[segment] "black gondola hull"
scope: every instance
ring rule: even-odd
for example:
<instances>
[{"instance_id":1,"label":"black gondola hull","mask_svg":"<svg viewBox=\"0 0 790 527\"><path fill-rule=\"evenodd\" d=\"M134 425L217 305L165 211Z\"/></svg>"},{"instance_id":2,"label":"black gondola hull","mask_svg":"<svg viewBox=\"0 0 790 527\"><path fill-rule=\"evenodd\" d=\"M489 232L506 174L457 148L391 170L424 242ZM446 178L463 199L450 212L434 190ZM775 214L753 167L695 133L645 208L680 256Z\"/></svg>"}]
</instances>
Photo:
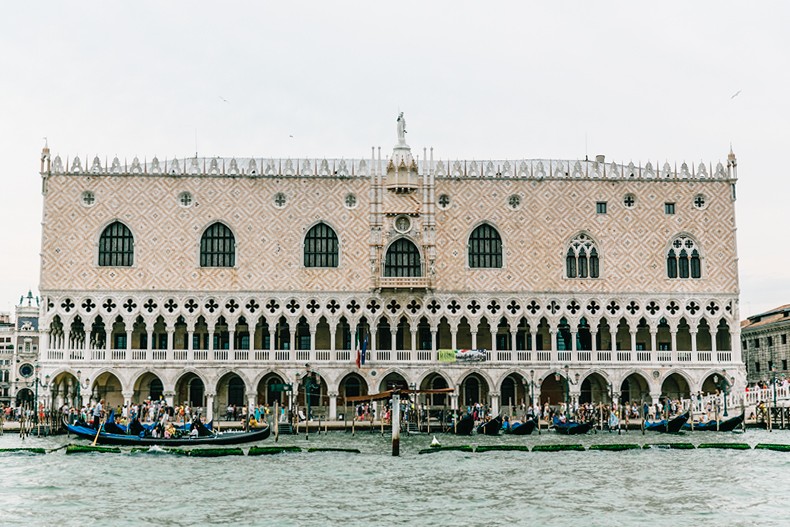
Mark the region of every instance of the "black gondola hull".
<instances>
[{"instance_id":1,"label":"black gondola hull","mask_svg":"<svg viewBox=\"0 0 790 527\"><path fill-rule=\"evenodd\" d=\"M123 446L174 446L227 445L240 444L264 440L269 437L271 431L269 426L247 432L230 432L213 436L192 438L188 437L174 438L156 438L127 435L100 433L97 439L95 429L71 425L65 425L70 432L81 438L92 441L96 440L97 444Z\"/></svg>"}]
</instances>

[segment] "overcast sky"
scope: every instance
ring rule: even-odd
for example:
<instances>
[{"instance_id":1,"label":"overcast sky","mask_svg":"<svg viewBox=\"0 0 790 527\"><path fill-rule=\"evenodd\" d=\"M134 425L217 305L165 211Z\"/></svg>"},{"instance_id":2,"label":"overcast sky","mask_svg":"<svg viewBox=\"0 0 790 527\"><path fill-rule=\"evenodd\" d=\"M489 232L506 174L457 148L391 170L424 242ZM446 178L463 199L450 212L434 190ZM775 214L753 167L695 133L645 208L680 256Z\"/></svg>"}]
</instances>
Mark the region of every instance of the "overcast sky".
<instances>
[{"instance_id":1,"label":"overcast sky","mask_svg":"<svg viewBox=\"0 0 790 527\"><path fill-rule=\"evenodd\" d=\"M128 158L190 156L197 150L201 156L314 157L366 158L374 144L387 152L395 141L395 118L399 109L407 114L410 145L416 150L432 146L440 158L487 159L541 158L576 159L600 153L617 162L724 162L731 142L739 162L737 214L742 318L790 302L790 245L786 238L790 190L787 162L790 115L790 4L786 2L466 2L270 2L103 2L13 2L4 6L0 22L0 139L2 235L0 311L12 311L21 294L38 288L41 208L39 157L45 135L54 154Z\"/></svg>"}]
</instances>

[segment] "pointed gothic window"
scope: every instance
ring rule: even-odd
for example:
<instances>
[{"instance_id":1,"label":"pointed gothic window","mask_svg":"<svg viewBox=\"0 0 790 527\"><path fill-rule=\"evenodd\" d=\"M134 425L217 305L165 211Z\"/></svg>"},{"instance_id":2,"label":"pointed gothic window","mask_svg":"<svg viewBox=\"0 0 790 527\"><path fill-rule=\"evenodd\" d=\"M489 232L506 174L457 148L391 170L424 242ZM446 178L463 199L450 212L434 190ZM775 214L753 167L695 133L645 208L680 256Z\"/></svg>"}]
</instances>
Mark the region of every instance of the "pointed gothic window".
<instances>
[{"instance_id":1,"label":"pointed gothic window","mask_svg":"<svg viewBox=\"0 0 790 527\"><path fill-rule=\"evenodd\" d=\"M570 243L566 256L566 278L598 278L600 271L599 257L595 243L588 235L583 233L576 236Z\"/></svg>"},{"instance_id":2,"label":"pointed gothic window","mask_svg":"<svg viewBox=\"0 0 790 527\"><path fill-rule=\"evenodd\" d=\"M470 236L469 241L468 248L469 268L502 268L502 240L497 230L491 225L484 223L477 227Z\"/></svg>"},{"instance_id":3,"label":"pointed gothic window","mask_svg":"<svg viewBox=\"0 0 790 527\"><path fill-rule=\"evenodd\" d=\"M123 267L128 267L133 265L134 255L134 239L131 232L127 226L120 222L116 221L107 226L102 233L99 241L98 266Z\"/></svg>"},{"instance_id":4,"label":"pointed gothic window","mask_svg":"<svg viewBox=\"0 0 790 527\"><path fill-rule=\"evenodd\" d=\"M695 279L701 278L701 257L697 245L692 239L685 235L680 235L672 241L670 248L667 254L667 277L673 279L675 278L686 279L690 278Z\"/></svg>"},{"instance_id":5,"label":"pointed gothic window","mask_svg":"<svg viewBox=\"0 0 790 527\"><path fill-rule=\"evenodd\" d=\"M400 238L390 245L387 251L385 259L384 277L417 277L422 276L421 264L419 251L415 244L406 238Z\"/></svg>"},{"instance_id":6,"label":"pointed gothic window","mask_svg":"<svg viewBox=\"0 0 790 527\"><path fill-rule=\"evenodd\" d=\"M200 244L200 267L235 267L235 238L231 230L224 223L217 222L208 227L202 236Z\"/></svg>"},{"instance_id":7,"label":"pointed gothic window","mask_svg":"<svg viewBox=\"0 0 790 527\"><path fill-rule=\"evenodd\" d=\"M338 238L334 230L326 224L322 222L312 227L306 234L304 244L304 267L338 267Z\"/></svg>"}]
</instances>

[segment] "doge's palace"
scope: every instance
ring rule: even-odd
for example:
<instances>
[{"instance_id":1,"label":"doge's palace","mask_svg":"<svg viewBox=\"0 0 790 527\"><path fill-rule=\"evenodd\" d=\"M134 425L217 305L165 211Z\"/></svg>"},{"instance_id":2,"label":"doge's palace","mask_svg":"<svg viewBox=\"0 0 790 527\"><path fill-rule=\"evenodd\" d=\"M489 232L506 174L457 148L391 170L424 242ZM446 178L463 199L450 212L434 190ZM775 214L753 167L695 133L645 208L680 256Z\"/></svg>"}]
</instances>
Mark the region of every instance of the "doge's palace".
<instances>
[{"instance_id":1,"label":"doge's palace","mask_svg":"<svg viewBox=\"0 0 790 527\"><path fill-rule=\"evenodd\" d=\"M309 397L331 419L342 413L348 396L375 393L393 387L454 388L452 395L432 395L432 404L456 407L480 401L498 410L531 401L653 401L715 391L714 376L723 376L742 388L745 378L740 349L735 209L737 162L732 151L723 162L691 164L656 161L620 163L598 156L593 160L451 160L429 149L413 150L406 142L406 121L401 113L396 122L396 143L391 151L375 148L360 159L174 158L93 159L42 153L41 348L42 373L52 378L48 396L52 404L87 402L89 397L106 399L113 405L159 397L206 408L210 416L229 404L304 403L303 380L308 371L317 374L321 389ZM483 362L453 361L453 349L485 349ZM296 387L290 395L277 390L283 383ZM364 364L356 365L357 350L364 350Z\"/></svg>"}]
</instances>

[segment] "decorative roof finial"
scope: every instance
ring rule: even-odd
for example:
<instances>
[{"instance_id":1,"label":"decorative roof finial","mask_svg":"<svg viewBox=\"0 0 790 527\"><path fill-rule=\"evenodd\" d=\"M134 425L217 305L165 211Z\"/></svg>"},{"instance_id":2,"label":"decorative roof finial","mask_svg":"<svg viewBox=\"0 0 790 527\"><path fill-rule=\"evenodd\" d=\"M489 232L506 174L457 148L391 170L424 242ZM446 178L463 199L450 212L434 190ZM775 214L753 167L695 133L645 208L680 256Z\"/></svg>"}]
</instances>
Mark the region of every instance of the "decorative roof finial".
<instances>
[{"instance_id":1,"label":"decorative roof finial","mask_svg":"<svg viewBox=\"0 0 790 527\"><path fill-rule=\"evenodd\" d=\"M732 144L731 142L730 145L730 150L728 155L728 159L729 161L733 161L737 158L736 157L733 151Z\"/></svg>"}]
</instances>

